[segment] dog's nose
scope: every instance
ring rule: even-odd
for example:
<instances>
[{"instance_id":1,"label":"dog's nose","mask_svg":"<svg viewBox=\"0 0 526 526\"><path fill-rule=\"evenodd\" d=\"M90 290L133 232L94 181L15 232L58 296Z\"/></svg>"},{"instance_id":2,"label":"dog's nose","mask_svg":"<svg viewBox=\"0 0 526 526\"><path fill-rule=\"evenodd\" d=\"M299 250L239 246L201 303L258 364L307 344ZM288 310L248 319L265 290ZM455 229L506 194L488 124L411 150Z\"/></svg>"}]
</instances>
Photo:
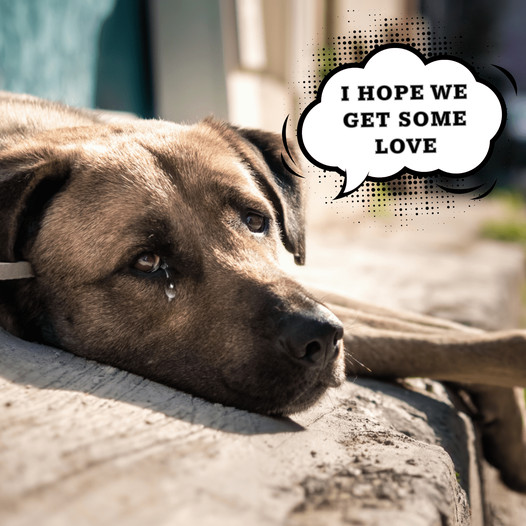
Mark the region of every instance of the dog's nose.
<instances>
[{"instance_id":1,"label":"dog's nose","mask_svg":"<svg viewBox=\"0 0 526 526\"><path fill-rule=\"evenodd\" d=\"M281 338L282 346L287 353L294 358L300 360L307 365L318 366L322 366L334 360L338 355L340 347L340 342L343 337L343 326L335 316L296 316L292 315L287 321L282 331Z\"/></svg>"}]
</instances>

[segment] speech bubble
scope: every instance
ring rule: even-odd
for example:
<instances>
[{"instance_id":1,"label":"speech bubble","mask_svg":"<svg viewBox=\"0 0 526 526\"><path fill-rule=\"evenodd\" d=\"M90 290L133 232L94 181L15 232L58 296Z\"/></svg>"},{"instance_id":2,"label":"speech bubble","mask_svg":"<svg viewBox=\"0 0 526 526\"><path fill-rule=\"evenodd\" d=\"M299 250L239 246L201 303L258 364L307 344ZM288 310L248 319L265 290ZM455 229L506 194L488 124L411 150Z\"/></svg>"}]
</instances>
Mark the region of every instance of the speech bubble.
<instances>
[{"instance_id":1,"label":"speech bubble","mask_svg":"<svg viewBox=\"0 0 526 526\"><path fill-rule=\"evenodd\" d=\"M465 176L479 169L489 158L495 141L505 126L506 110L502 96L489 84L476 76L467 64L453 57L444 56L427 59L411 47L401 44L389 44L375 49L360 64L346 64L332 70L321 82L316 98L301 114L297 129L298 143L305 156L316 166L343 174L344 180L338 199L348 195L358 188L367 178L378 181L393 178L401 174Z\"/></svg>"}]
</instances>

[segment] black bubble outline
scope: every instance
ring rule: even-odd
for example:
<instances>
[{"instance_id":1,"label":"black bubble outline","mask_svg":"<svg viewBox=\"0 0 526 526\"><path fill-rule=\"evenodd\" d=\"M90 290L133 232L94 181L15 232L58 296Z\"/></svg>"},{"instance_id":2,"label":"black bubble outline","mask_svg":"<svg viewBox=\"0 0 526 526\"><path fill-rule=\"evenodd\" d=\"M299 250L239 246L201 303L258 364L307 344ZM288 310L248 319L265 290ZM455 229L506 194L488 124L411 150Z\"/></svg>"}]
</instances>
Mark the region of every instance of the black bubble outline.
<instances>
[{"instance_id":1,"label":"black bubble outline","mask_svg":"<svg viewBox=\"0 0 526 526\"><path fill-rule=\"evenodd\" d=\"M495 142L503 132L507 119L507 108L503 97L497 89L487 81L478 76L473 67L462 59L446 54L437 55L428 59L421 53L410 45L397 43L390 43L378 46L369 53L364 60L358 63L343 64L330 71L322 80L318 88L315 100L310 103L302 112L298 121L297 132L298 145L304 156L314 165L322 169L339 173L342 177L346 177L346 172L338 167L321 164L309 154L303 142L302 131L305 118L312 108L321 103L321 97L326 83L336 74L344 69L359 68L364 69L370 59L383 50L391 48L403 49L412 52L426 65L438 60L451 60L463 66L472 74L476 81L488 87L497 97L500 103L502 111L501 122L499 128L491 140L486 156L476 167L469 171L458 174L454 174L437 169L429 172L421 172L404 167L394 174L387 177L375 178L368 175L360 185L349 192L345 192L343 183L338 195L333 200L344 198L357 190L367 181L382 182L390 181L401 175L406 174L427 177L441 176L459 178L470 176L480 170L489 160L493 152Z\"/></svg>"},{"instance_id":2,"label":"black bubble outline","mask_svg":"<svg viewBox=\"0 0 526 526\"><path fill-rule=\"evenodd\" d=\"M508 70L503 67L493 64L493 66L503 73L510 82L511 83L513 88L516 96L518 93L518 87L516 81L514 77Z\"/></svg>"}]
</instances>

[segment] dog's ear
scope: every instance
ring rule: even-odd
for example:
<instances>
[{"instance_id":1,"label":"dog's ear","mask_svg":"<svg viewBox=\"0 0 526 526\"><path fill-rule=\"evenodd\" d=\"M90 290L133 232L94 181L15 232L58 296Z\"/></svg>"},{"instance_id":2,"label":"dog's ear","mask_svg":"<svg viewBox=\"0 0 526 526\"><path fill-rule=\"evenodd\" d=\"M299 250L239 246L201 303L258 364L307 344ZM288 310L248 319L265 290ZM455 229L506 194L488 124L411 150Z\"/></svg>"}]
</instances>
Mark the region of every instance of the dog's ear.
<instances>
[{"instance_id":1,"label":"dog's ear","mask_svg":"<svg viewBox=\"0 0 526 526\"><path fill-rule=\"evenodd\" d=\"M37 234L44 213L54 196L62 189L70 174L69 164L66 160L46 153L41 155L26 151L8 152L0 154L0 261L15 261L22 258L24 250Z\"/></svg>"},{"instance_id":2,"label":"dog's ear","mask_svg":"<svg viewBox=\"0 0 526 526\"><path fill-rule=\"evenodd\" d=\"M301 265L305 264L305 222L303 196L303 178L298 174L294 174L286 168L282 160L287 154L280 135L274 133L253 129L237 128L238 133L252 144L261 154L269 169L267 174L256 171L256 176L274 207L281 227L283 242L286 249L293 254L296 264ZM288 145L289 151L293 150L292 145Z\"/></svg>"}]
</instances>

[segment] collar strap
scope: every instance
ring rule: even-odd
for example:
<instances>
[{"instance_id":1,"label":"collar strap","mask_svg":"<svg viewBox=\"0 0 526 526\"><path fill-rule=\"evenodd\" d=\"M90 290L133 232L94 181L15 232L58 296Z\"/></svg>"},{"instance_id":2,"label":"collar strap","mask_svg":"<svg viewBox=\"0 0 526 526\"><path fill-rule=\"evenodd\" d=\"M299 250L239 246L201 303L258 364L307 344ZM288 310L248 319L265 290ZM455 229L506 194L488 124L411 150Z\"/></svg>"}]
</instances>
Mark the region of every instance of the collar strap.
<instances>
[{"instance_id":1,"label":"collar strap","mask_svg":"<svg viewBox=\"0 0 526 526\"><path fill-rule=\"evenodd\" d=\"M31 278L35 276L35 275L29 262L25 261L21 261L19 262L0 262L0 280L11 280Z\"/></svg>"}]
</instances>

